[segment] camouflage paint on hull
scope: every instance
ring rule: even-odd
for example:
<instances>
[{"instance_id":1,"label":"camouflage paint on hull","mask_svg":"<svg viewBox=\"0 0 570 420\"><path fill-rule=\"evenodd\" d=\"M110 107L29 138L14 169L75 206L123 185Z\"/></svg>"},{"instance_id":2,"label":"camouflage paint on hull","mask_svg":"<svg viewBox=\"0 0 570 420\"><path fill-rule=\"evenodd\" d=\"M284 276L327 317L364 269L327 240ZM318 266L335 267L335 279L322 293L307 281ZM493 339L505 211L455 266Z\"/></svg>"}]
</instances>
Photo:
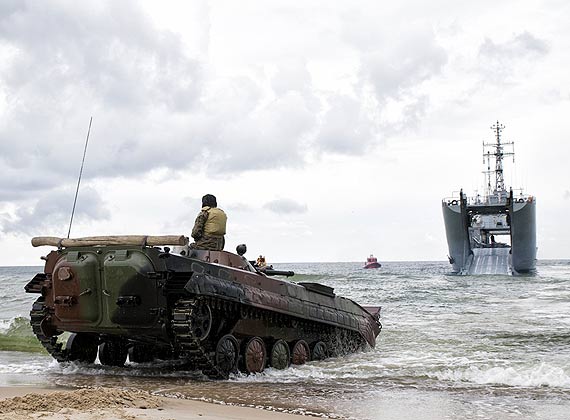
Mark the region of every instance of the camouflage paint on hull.
<instances>
[{"instance_id":1,"label":"camouflage paint on hull","mask_svg":"<svg viewBox=\"0 0 570 420\"><path fill-rule=\"evenodd\" d=\"M127 350L133 354L156 353L160 357L182 358L212 377L226 377L229 372L220 361L229 357L225 352L238 354L243 345L246 358L260 346L282 349L277 342L281 340L290 346L291 355L306 361L313 348L327 348L331 355L348 353L364 346L373 347L380 331L379 308L363 308L351 300L335 295L332 288L314 283L294 283L269 277L256 271L244 257L223 251L189 250L188 256L174 254L155 246L91 246L62 248L47 255L44 272L37 275L26 286L26 292L41 294L31 311L32 328L46 349L59 361L76 359L91 360L93 346L99 345L99 359L115 365L123 364ZM76 343L61 345L56 338L63 332L72 332Z\"/></svg>"}]
</instances>

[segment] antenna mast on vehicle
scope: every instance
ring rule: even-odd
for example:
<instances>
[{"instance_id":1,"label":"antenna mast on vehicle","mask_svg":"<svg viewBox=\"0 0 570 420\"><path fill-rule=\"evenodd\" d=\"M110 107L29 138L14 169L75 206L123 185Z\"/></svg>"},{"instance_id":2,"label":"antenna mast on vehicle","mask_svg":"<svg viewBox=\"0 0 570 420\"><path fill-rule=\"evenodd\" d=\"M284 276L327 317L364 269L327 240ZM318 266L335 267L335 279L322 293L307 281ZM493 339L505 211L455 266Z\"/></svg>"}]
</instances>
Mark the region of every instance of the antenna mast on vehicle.
<instances>
[{"instance_id":1,"label":"antenna mast on vehicle","mask_svg":"<svg viewBox=\"0 0 570 420\"><path fill-rule=\"evenodd\" d=\"M71 214L70 222L67 237L68 238L70 237L70 233L74 215L80 184L87 149L90 132L92 121L92 116L91 116L88 129L84 150L82 161L79 174L77 186Z\"/></svg>"}]
</instances>

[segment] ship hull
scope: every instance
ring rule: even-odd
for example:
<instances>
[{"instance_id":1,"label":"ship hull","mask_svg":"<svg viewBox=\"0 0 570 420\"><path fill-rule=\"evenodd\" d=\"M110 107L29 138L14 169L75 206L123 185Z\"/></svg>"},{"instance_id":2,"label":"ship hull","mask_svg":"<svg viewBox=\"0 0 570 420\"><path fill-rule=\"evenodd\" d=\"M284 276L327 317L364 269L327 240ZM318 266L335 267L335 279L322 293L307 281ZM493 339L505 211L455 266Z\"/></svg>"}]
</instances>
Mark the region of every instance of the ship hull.
<instances>
[{"instance_id":1,"label":"ship hull","mask_svg":"<svg viewBox=\"0 0 570 420\"><path fill-rule=\"evenodd\" d=\"M536 204L534 200L531 202L527 202L519 206L516 202L514 205L515 211L514 210L511 226L512 248L512 264L514 272L523 273L533 272L536 268L536 254L537 250L536 243Z\"/></svg>"},{"instance_id":2,"label":"ship hull","mask_svg":"<svg viewBox=\"0 0 570 420\"><path fill-rule=\"evenodd\" d=\"M381 264L377 262L373 262L375 263L368 263L362 268L367 269L381 268Z\"/></svg>"},{"instance_id":3,"label":"ship hull","mask_svg":"<svg viewBox=\"0 0 570 420\"><path fill-rule=\"evenodd\" d=\"M536 270L536 202L533 197L521 199L509 199L502 205L469 205L464 195L461 199L442 202L442 208L449 253L449 259L455 274L505 274L528 273ZM476 242L473 237L472 219L474 214L497 215L508 215L508 225L503 228L504 234L509 236L509 245L503 244L480 246Z\"/></svg>"},{"instance_id":4,"label":"ship hull","mask_svg":"<svg viewBox=\"0 0 570 420\"><path fill-rule=\"evenodd\" d=\"M471 248L469 244L469 240L467 227L465 223L466 216L462 210L465 206L456 204L450 205L444 203L442 209L449 252L448 257L453 269L454 273L466 274L465 268L469 266L470 260L473 258Z\"/></svg>"}]
</instances>

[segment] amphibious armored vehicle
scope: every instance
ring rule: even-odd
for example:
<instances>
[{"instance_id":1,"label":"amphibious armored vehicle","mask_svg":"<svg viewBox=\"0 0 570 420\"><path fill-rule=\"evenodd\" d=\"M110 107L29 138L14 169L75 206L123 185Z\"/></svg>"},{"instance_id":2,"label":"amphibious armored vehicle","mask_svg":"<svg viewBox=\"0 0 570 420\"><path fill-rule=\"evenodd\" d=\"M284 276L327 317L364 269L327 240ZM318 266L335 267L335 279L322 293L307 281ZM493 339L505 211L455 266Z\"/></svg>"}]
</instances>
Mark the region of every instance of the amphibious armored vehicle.
<instances>
[{"instance_id":1,"label":"amphibious armored vehicle","mask_svg":"<svg viewBox=\"0 0 570 420\"><path fill-rule=\"evenodd\" d=\"M33 332L49 353L59 362L74 361L93 363L97 357L102 365L123 366L127 359L134 363L150 363L154 360L176 359L212 378L227 378L230 373L240 370L247 373L261 372L267 365L282 370L290 365L341 355L374 345L381 328L378 306L365 308L348 299L336 296L332 288L316 283L299 283L267 276L271 274L293 274L267 271L261 273L244 257L245 245L238 246L238 255L224 251L193 250L187 247L188 238L181 236L106 236L74 239L43 237L32 239L33 246L50 245L58 247L46 256L44 272L36 275L25 287L26 292L40 294L30 313ZM64 332L70 333L66 342L60 338Z\"/></svg>"}]
</instances>

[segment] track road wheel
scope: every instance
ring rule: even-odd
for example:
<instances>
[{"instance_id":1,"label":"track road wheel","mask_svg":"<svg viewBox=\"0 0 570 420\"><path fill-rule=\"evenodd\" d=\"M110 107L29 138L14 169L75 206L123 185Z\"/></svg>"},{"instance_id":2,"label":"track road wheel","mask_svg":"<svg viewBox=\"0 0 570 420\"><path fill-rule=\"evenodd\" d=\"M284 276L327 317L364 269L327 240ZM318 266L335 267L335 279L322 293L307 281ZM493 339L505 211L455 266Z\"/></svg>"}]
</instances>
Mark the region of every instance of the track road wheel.
<instances>
[{"instance_id":1,"label":"track road wheel","mask_svg":"<svg viewBox=\"0 0 570 420\"><path fill-rule=\"evenodd\" d=\"M292 364L301 365L305 363L310 360L310 350L308 344L303 340L299 340L295 342L292 348L292 354L291 358L292 360Z\"/></svg>"},{"instance_id":2,"label":"track road wheel","mask_svg":"<svg viewBox=\"0 0 570 420\"><path fill-rule=\"evenodd\" d=\"M142 344L135 344L128 348L129 361L136 363L144 363L151 362L154 358L154 353L152 348L146 345Z\"/></svg>"},{"instance_id":3,"label":"track road wheel","mask_svg":"<svg viewBox=\"0 0 570 420\"><path fill-rule=\"evenodd\" d=\"M118 340L110 340L106 341L99 345L99 359L101 364L109 366L115 366L119 367L124 366L127 356L128 350L126 346L122 341Z\"/></svg>"},{"instance_id":4,"label":"track road wheel","mask_svg":"<svg viewBox=\"0 0 570 420\"><path fill-rule=\"evenodd\" d=\"M215 364L221 376L227 378L231 372L235 372L237 370L237 366L239 353L239 347L237 339L232 334L227 334L220 338L217 344L215 354Z\"/></svg>"},{"instance_id":5,"label":"track road wheel","mask_svg":"<svg viewBox=\"0 0 570 420\"><path fill-rule=\"evenodd\" d=\"M266 357L267 355L266 347L262 339L258 337L254 337L249 339L245 345L243 353L244 359L244 365L246 373L255 373L264 371Z\"/></svg>"},{"instance_id":6,"label":"track road wheel","mask_svg":"<svg viewBox=\"0 0 570 420\"><path fill-rule=\"evenodd\" d=\"M271 349L269 361L272 367L278 369L286 369L290 364L290 352L288 344L282 339L276 341L273 345Z\"/></svg>"},{"instance_id":7,"label":"track road wheel","mask_svg":"<svg viewBox=\"0 0 570 420\"><path fill-rule=\"evenodd\" d=\"M194 337L202 341L207 337L211 329L212 325L212 313L210 308L208 304L202 301L197 307L194 312L192 317L192 321L190 329Z\"/></svg>"},{"instance_id":8,"label":"track road wheel","mask_svg":"<svg viewBox=\"0 0 570 420\"><path fill-rule=\"evenodd\" d=\"M323 360L327 358L328 356L328 350L326 345L323 341L319 341L315 343L312 345L311 360Z\"/></svg>"},{"instance_id":9,"label":"track road wheel","mask_svg":"<svg viewBox=\"0 0 570 420\"><path fill-rule=\"evenodd\" d=\"M97 356L98 346L98 337L95 335L84 333L72 333L69 337L66 344L66 353L69 361L76 361L86 363L94 363Z\"/></svg>"}]
</instances>

